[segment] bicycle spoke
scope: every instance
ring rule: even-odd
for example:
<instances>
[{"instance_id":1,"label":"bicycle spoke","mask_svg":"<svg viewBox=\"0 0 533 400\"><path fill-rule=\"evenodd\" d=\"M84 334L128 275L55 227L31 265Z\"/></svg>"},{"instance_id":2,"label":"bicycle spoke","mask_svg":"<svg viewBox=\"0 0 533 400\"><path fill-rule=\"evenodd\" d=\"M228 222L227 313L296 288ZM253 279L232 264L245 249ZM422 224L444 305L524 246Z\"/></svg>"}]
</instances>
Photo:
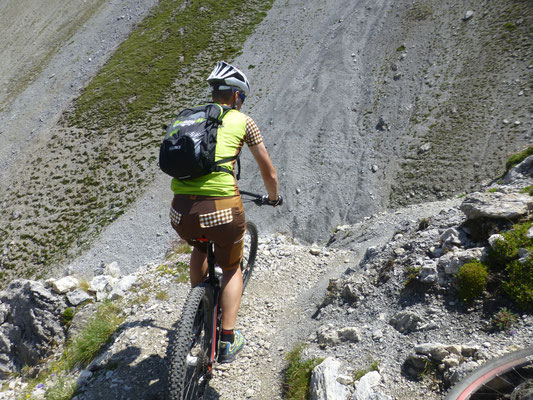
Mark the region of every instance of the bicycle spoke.
<instances>
[{"instance_id":1,"label":"bicycle spoke","mask_svg":"<svg viewBox=\"0 0 533 400\"><path fill-rule=\"evenodd\" d=\"M465 399L478 400L533 400L533 346L525 349L514 352L492 360L473 372L453 387L448 393L447 400Z\"/></svg>"}]
</instances>

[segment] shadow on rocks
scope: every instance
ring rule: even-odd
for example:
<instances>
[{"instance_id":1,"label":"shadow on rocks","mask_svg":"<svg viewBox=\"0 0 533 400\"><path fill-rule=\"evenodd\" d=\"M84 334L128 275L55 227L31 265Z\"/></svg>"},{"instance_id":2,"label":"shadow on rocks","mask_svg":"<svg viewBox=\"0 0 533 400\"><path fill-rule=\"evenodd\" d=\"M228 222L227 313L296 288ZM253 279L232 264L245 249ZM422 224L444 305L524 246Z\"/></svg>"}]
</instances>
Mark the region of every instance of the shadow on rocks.
<instances>
[{"instance_id":1,"label":"shadow on rocks","mask_svg":"<svg viewBox=\"0 0 533 400\"><path fill-rule=\"evenodd\" d=\"M101 356L101 361L94 370L92 375L86 378L81 376L78 381L82 388L79 394L73 399L80 400L168 400L168 347L164 357L156 353L146 354L146 346L143 354L142 348L132 345L115 354L104 352ZM176 331L177 323L169 330L154 324L154 319L126 323L121 326L122 331L137 327L151 327L166 330L170 343ZM216 400L221 397L214 389L208 386L204 395L205 400ZM87 383L79 382L85 379Z\"/></svg>"},{"instance_id":2,"label":"shadow on rocks","mask_svg":"<svg viewBox=\"0 0 533 400\"><path fill-rule=\"evenodd\" d=\"M166 364L164 359L158 355L153 354L139 362L137 362L143 351L137 347L128 347L110 358L107 363L103 364L75 399L84 400L166 400Z\"/></svg>"}]
</instances>

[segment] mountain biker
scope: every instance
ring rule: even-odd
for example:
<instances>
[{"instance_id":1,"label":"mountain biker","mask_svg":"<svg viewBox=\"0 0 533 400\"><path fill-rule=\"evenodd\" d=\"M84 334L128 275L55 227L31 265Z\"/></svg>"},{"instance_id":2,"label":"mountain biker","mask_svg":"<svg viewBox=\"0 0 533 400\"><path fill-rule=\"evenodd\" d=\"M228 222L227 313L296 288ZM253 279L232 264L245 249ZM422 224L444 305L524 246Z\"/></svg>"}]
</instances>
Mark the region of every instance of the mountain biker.
<instances>
[{"instance_id":1,"label":"mountain biker","mask_svg":"<svg viewBox=\"0 0 533 400\"><path fill-rule=\"evenodd\" d=\"M207 243L196 239L208 239L215 244L216 263L223 269L221 300L222 317L219 356L219 362L225 363L232 362L245 343L241 332L234 329L242 293L242 276L240 266L243 251L245 227L244 211L235 176L222 172L213 172L202 177L183 180L173 179L171 185L174 196L170 212L171 224L181 238L187 241L193 248L190 260L190 278L192 287L202 282L207 276ZM264 184L268 194L268 202L273 206L282 204L282 199L278 192L278 183L277 174L266 149L259 129L253 119L240 112L243 102L250 92L250 87L247 77L238 69L223 61L219 61L207 79L211 89L213 102L230 107L217 131L216 160L237 154L246 142L259 167ZM221 165L233 171L235 160Z\"/></svg>"}]
</instances>

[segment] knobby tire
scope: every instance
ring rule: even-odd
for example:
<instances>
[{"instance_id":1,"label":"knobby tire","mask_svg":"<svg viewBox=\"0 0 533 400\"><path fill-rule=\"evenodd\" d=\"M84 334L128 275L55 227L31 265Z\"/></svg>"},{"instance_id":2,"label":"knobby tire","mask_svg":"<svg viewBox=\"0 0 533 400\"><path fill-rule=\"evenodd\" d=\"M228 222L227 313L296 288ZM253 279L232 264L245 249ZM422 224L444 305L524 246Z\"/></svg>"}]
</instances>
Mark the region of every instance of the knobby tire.
<instances>
[{"instance_id":1,"label":"knobby tire","mask_svg":"<svg viewBox=\"0 0 533 400\"><path fill-rule=\"evenodd\" d=\"M255 224L251 222L246 222L246 230L244 239L245 243L244 244L243 257L241 261L241 268L243 280L243 293L249 281L252 274L253 269L257 251L258 243L258 233L257 228Z\"/></svg>"},{"instance_id":2,"label":"knobby tire","mask_svg":"<svg viewBox=\"0 0 533 400\"><path fill-rule=\"evenodd\" d=\"M181 316L170 344L168 377L169 381L169 400L190 400L202 398L208 381L211 376L209 357L213 343L212 324L212 312L214 305L214 299L211 289L202 284L191 289L185 302Z\"/></svg>"},{"instance_id":3,"label":"knobby tire","mask_svg":"<svg viewBox=\"0 0 533 400\"><path fill-rule=\"evenodd\" d=\"M490 361L474 371L454 386L447 394L446 400L465 400L469 399L473 400L504 399L516 400L533 399L533 346L525 349L508 354Z\"/></svg>"}]
</instances>

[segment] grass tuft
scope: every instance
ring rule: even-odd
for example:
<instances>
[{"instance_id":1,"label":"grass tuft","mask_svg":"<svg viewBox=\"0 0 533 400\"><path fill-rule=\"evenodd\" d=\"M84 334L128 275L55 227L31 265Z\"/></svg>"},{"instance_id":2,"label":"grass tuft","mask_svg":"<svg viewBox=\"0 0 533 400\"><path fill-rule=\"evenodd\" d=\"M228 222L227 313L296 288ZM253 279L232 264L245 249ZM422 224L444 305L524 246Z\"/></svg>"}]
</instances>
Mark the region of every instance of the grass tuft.
<instances>
[{"instance_id":1,"label":"grass tuft","mask_svg":"<svg viewBox=\"0 0 533 400\"><path fill-rule=\"evenodd\" d=\"M63 359L66 369L70 370L77 365L86 366L91 362L101 349L111 338L119 326L123 322L123 318L119 316L119 307L110 301L102 304L95 314L93 318L74 340L68 344Z\"/></svg>"},{"instance_id":2,"label":"grass tuft","mask_svg":"<svg viewBox=\"0 0 533 400\"><path fill-rule=\"evenodd\" d=\"M510 157L506 163L506 172L507 172L516 165L520 163L526 158L529 156L533 155L533 146L531 146L526 149Z\"/></svg>"},{"instance_id":3,"label":"grass tuft","mask_svg":"<svg viewBox=\"0 0 533 400\"><path fill-rule=\"evenodd\" d=\"M303 359L302 355L305 345L299 344L292 349L286 356L286 360L288 361L288 365L284 375L284 399L289 400L305 400L309 398L310 394L310 382L313 369L324 360L320 358L315 358L307 360Z\"/></svg>"},{"instance_id":4,"label":"grass tuft","mask_svg":"<svg viewBox=\"0 0 533 400\"><path fill-rule=\"evenodd\" d=\"M353 376L354 380L356 381L360 379L365 375L370 372L375 371L377 371L379 367L379 361L375 360L371 360L368 366L362 369L361 369L354 371Z\"/></svg>"},{"instance_id":5,"label":"grass tuft","mask_svg":"<svg viewBox=\"0 0 533 400\"><path fill-rule=\"evenodd\" d=\"M52 363L45 367L40 369L38 376L28 381L26 387L18 398L19 400L30 398L34 389L39 386L44 386L53 383L50 387L46 388L45 396L46 400L69 400L76 394L77 387L75 379L67 375L78 367L86 367L110 340L124 319L119 316L120 310L119 305L109 301L100 305L93 317L74 339L67 344L60 360Z\"/></svg>"}]
</instances>

